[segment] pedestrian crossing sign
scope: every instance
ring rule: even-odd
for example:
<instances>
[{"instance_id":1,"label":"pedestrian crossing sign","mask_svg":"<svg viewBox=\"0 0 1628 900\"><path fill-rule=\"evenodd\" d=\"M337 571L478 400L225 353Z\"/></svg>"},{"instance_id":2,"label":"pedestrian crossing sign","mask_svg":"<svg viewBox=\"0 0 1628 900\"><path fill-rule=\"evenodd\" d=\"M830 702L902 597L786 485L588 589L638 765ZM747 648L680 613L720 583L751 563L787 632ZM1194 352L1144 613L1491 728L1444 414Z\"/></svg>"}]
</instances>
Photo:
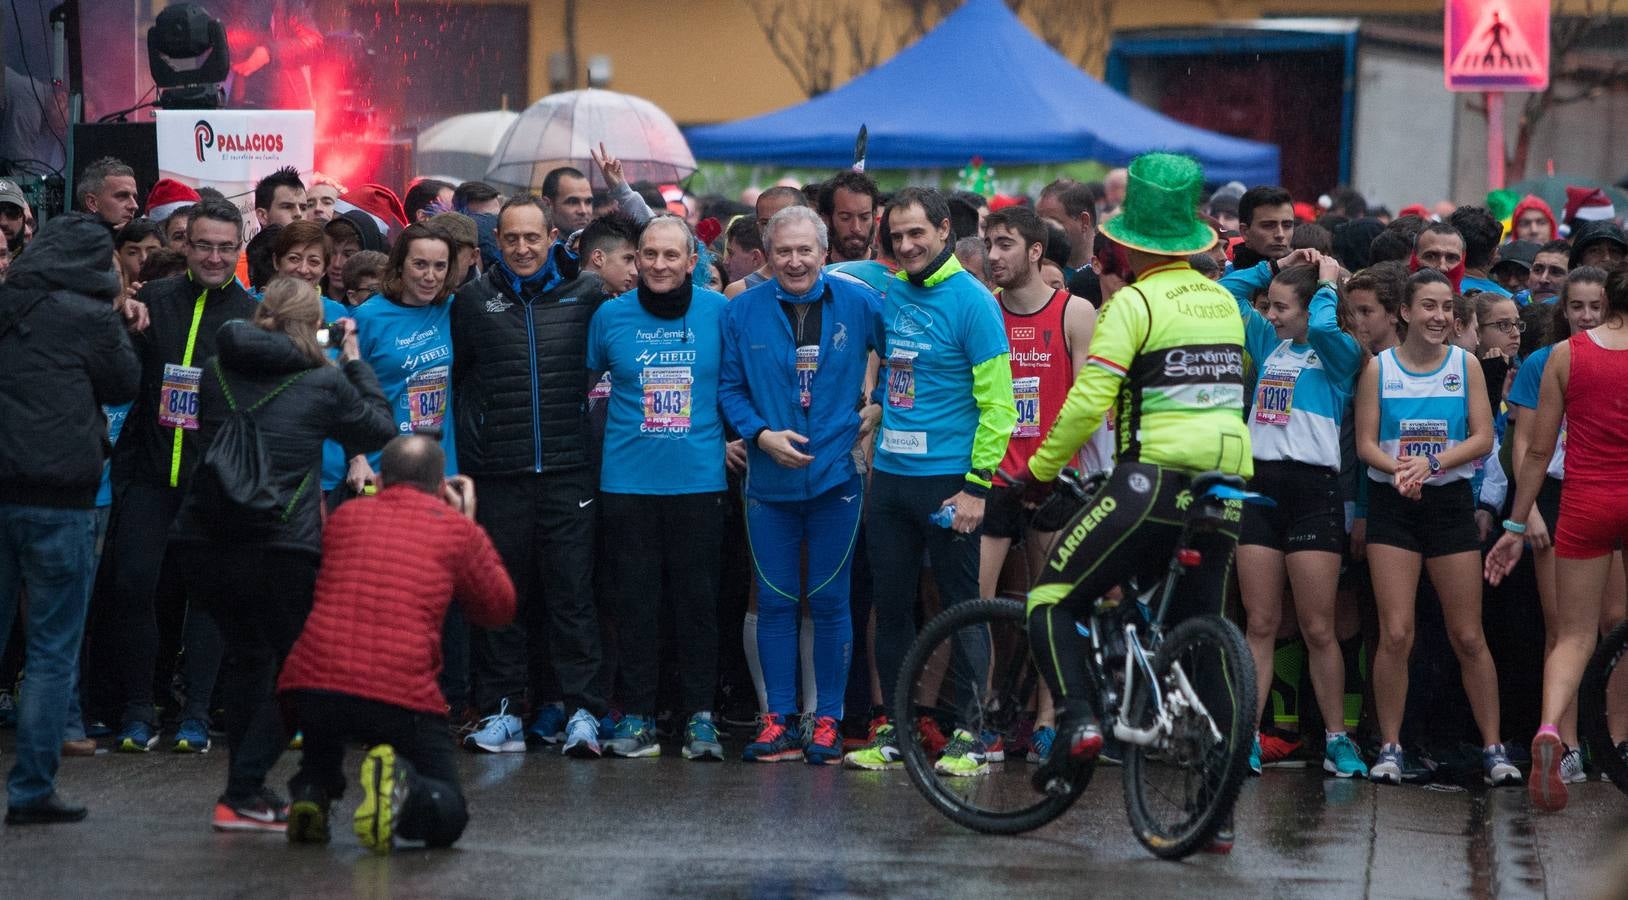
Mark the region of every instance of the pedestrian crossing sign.
<instances>
[{"instance_id":1,"label":"pedestrian crossing sign","mask_svg":"<svg viewBox=\"0 0 1628 900\"><path fill-rule=\"evenodd\" d=\"M1549 29L1550 7L1548 0L1447 0L1444 25L1444 62L1446 88L1451 91L1541 91L1547 88L1549 79Z\"/></svg>"}]
</instances>

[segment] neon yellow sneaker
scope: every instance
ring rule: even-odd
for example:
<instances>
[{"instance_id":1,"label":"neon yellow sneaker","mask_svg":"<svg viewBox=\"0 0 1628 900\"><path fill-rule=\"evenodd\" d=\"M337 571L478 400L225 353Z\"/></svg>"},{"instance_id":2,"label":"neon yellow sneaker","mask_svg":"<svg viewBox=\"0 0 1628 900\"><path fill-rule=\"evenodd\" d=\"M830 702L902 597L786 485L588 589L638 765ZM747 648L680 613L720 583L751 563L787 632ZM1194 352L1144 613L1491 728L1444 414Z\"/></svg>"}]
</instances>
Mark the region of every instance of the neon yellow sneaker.
<instances>
[{"instance_id":1,"label":"neon yellow sneaker","mask_svg":"<svg viewBox=\"0 0 1628 900\"><path fill-rule=\"evenodd\" d=\"M896 730L892 724L882 724L876 728L874 740L869 746L846 754L843 761L845 767L872 770L886 770L902 766L902 757L898 746Z\"/></svg>"},{"instance_id":2,"label":"neon yellow sneaker","mask_svg":"<svg viewBox=\"0 0 1628 900\"><path fill-rule=\"evenodd\" d=\"M988 773L989 769L982 743L976 736L964 729L956 729L940 758L935 764L935 771L941 774L957 777L969 777Z\"/></svg>"},{"instance_id":3,"label":"neon yellow sneaker","mask_svg":"<svg viewBox=\"0 0 1628 900\"><path fill-rule=\"evenodd\" d=\"M380 744L371 749L362 763L359 779L364 791L364 797L353 817L354 829L362 845L380 854L388 854L392 848L397 816L406 799L408 786L406 768L389 744Z\"/></svg>"}]
</instances>

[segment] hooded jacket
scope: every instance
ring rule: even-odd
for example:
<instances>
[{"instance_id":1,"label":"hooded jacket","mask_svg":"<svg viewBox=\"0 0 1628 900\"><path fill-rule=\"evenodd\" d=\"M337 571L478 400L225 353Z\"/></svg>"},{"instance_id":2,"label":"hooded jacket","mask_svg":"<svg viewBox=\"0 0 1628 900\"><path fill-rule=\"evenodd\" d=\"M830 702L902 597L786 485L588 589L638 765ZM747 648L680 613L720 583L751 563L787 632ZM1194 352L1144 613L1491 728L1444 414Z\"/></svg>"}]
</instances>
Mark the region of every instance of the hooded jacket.
<instances>
[{"instance_id":1,"label":"hooded jacket","mask_svg":"<svg viewBox=\"0 0 1628 900\"><path fill-rule=\"evenodd\" d=\"M1559 228L1553 211L1549 204L1540 197L1534 194L1529 194L1520 201L1515 208L1510 219L1512 231L1514 226L1518 224L1523 214L1529 211L1534 210L1541 212L1550 224L1550 240L1559 237Z\"/></svg>"},{"instance_id":2,"label":"hooded jacket","mask_svg":"<svg viewBox=\"0 0 1628 900\"><path fill-rule=\"evenodd\" d=\"M141 371L136 355L112 302L122 289L112 265L112 241L99 221L77 213L50 220L11 269L8 281L0 289L0 421L0 503L92 509L110 444L101 404L120 404L135 397Z\"/></svg>"},{"instance_id":3,"label":"hooded jacket","mask_svg":"<svg viewBox=\"0 0 1628 900\"><path fill-rule=\"evenodd\" d=\"M172 527L171 540L180 543L203 543L222 540L321 554L320 473L323 440L336 440L352 454L378 451L397 433L392 411L369 364L356 359L337 366L313 363L285 334L268 331L240 319L221 326L218 337L220 371L239 410L248 408L296 373L311 370L251 415L268 452L277 495L293 502L282 521L251 529L230 520L221 510L208 508L197 493L188 494ZM200 389L198 442L200 458L231 411L212 359L204 362Z\"/></svg>"},{"instance_id":4,"label":"hooded jacket","mask_svg":"<svg viewBox=\"0 0 1628 900\"><path fill-rule=\"evenodd\" d=\"M389 249L382 233L373 217L361 210L350 210L339 214L339 217L356 230L361 248L367 250L387 253Z\"/></svg>"}]
</instances>

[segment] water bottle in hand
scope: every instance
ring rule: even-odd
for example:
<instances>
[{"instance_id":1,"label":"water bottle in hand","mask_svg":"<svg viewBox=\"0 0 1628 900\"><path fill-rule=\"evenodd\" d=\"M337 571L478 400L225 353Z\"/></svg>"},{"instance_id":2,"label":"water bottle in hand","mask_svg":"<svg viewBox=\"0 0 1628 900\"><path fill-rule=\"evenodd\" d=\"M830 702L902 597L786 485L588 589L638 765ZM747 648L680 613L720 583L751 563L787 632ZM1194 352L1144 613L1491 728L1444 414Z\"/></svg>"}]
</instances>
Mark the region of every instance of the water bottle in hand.
<instances>
[{"instance_id":1,"label":"water bottle in hand","mask_svg":"<svg viewBox=\"0 0 1628 900\"><path fill-rule=\"evenodd\" d=\"M934 524L943 528L950 528L953 523L956 512L956 507L953 503L940 508L931 515L929 520Z\"/></svg>"}]
</instances>

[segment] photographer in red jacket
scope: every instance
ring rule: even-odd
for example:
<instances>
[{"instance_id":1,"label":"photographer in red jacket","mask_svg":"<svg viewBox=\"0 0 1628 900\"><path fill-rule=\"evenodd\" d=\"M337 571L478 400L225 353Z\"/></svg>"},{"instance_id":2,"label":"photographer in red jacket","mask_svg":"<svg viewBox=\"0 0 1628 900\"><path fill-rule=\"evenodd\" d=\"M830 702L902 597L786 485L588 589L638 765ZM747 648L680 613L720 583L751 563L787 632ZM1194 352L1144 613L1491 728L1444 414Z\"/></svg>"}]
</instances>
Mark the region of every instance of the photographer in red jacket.
<instances>
[{"instance_id":1,"label":"photographer in red jacket","mask_svg":"<svg viewBox=\"0 0 1628 900\"><path fill-rule=\"evenodd\" d=\"M303 759L289 786L292 795L287 832L290 843L327 843L329 804L342 795L345 783L341 768L348 739L374 745L361 766L360 779L365 795L353 821L361 843L378 852L388 852L396 835L440 848L454 843L468 822L465 802L459 788L444 699L436 681L442 667L442 626L449 603L455 599L471 622L486 629L507 625L515 614L515 590L487 534L475 521L476 501L473 483L464 476L444 480L445 458L434 436L410 435L394 438L381 452L378 495L344 504L327 522L313 610L284 667L278 687L292 723L304 731Z\"/></svg>"}]
</instances>

